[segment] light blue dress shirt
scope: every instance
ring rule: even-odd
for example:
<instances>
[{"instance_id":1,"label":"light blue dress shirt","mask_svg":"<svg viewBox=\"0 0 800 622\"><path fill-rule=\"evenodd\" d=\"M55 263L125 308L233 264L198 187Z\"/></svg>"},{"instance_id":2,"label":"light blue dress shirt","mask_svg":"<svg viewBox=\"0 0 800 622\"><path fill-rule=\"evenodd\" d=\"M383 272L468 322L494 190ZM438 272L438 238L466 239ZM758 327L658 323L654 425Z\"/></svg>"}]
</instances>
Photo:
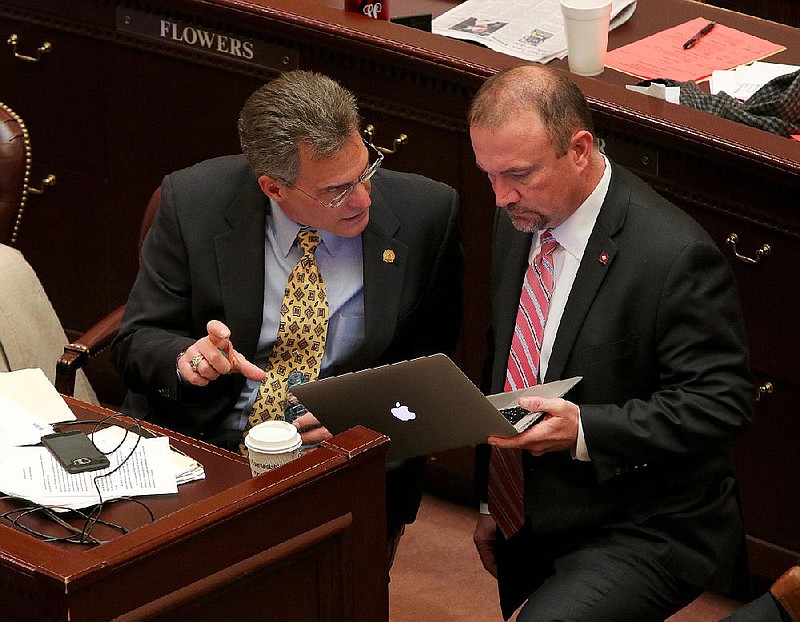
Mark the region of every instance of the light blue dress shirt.
<instances>
[{"instance_id":1,"label":"light blue dress shirt","mask_svg":"<svg viewBox=\"0 0 800 622\"><path fill-rule=\"evenodd\" d=\"M315 252L316 261L326 288L329 307L329 317L325 348L321 368L321 375L332 365L345 359L363 343L365 334L364 311L362 245L360 236L346 238L324 231L319 231L322 241ZM274 201L270 200L270 211L266 220L264 302L260 335L255 358L252 362L261 367L265 366L276 339L280 314L280 309L289 275L303 253L295 241L301 226L289 218ZM247 379L233 411L223 423L224 428L244 431L248 413L255 398L259 382Z\"/></svg>"}]
</instances>

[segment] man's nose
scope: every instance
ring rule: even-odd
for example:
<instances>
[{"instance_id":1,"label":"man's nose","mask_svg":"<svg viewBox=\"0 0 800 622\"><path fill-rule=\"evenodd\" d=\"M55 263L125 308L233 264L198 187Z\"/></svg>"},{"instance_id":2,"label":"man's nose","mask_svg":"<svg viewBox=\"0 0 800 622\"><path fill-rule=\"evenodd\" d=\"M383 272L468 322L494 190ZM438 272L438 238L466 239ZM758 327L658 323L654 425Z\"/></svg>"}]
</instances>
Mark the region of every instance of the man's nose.
<instances>
[{"instance_id":1,"label":"man's nose","mask_svg":"<svg viewBox=\"0 0 800 622\"><path fill-rule=\"evenodd\" d=\"M496 198L496 203L498 207L505 207L519 200L519 194L512 183L507 182L501 179L496 179L492 185Z\"/></svg>"},{"instance_id":2,"label":"man's nose","mask_svg":"<svg viewBox=\"0 0 800 622\"><path fill-rule=\"evenodd\" d=\"M349 203L353 203L359 207L369 207L371 204L370 190L371 192L371 181L366 181L357 183L352 192Z\"/></svg>"}]
</instances>

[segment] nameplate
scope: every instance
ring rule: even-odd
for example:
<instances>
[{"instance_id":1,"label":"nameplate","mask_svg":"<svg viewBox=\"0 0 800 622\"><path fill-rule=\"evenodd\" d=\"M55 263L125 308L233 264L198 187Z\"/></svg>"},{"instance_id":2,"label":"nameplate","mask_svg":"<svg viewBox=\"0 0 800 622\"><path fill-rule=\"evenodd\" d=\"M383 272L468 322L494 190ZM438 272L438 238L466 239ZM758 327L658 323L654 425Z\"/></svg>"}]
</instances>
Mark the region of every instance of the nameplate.
<instances>
[{"instance_id":1,"label":"nameplate","mask_svg":"<svg viewBox=\"0 0 800 622\"><path fill-rule=\"evenodd\" d=\"M283 71L299 68L299 52L288 48L266 43L257 39L237 36L196 24L156 15L122 6L118 6L116 15L117 19L117 30L175 46L209 54L222 59Z\"/></svg>"}]
</instances>

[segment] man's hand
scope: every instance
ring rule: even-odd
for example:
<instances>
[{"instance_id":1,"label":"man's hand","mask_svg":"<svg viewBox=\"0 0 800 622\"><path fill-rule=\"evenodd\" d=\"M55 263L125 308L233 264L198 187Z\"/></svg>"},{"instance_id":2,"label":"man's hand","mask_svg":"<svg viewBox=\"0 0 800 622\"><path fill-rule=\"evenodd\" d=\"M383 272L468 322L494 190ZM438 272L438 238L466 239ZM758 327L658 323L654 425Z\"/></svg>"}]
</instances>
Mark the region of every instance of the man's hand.
<instances>
[{"instance_id":1,"label":"man's hand","mask_svg":"<svg viewBox=\"0 0 800 622\"><path fill-rule=\"evenodd\" d=\"M259 381L263 380L265 372L234 349L230 339L230 329L224 324L217 320L210 320L207 325L207 336L197 341L182 354L177 363L178 370L185 381L196 386L205 386L222 375L233 373L240 373L249 379Z\"/></svg>"},{"instance_id":2,"label":"man's hand","mask_svg":"<svg viewBox=\"0 0 800 622\"><path fill-rule=\"evenodd\" d=\"M535 456L551 452L567 450L574 453L577 446L579 409L577 405L560 398L550 399L535 397L522 397L519 402L522 407L532 412L545 412L545 417L537 424L532 426L522 433L509 438L495 437L488 437L488 443L502 449L516 448L526 450Z\"/></svg>"},{"instance_id":3,"label":"man's hand","mask_svg":"<svg viewBox=\"0 0 800 622\"><path fill-rule=\"evenodd\" d=\"M305 445L313 445L325 440L332 438L332 434L323 426L320 423L312 413L307 412L293 421L293 424L297 427L301 434L302 443Z\"/></svg>"},{"instance_id":4,"label":"man's hand","mask_svg":"<svg viewBox=\"0 0 800 622\"><path fill-rule=\"evenodd\" d=\"M497 570L495 546L496 536L496 522L490 515L480 514L476 524L473 536L473 540L481 561L484 567L492 576L497 577Z\"/></svg>"}]
</instances>

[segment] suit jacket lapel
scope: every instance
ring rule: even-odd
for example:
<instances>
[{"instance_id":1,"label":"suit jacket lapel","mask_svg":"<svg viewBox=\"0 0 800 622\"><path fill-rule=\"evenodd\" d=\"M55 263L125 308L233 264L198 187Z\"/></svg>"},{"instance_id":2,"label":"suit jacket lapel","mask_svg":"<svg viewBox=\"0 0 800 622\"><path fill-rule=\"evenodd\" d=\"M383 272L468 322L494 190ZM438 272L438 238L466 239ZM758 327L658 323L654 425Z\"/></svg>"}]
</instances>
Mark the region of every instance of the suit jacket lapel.
<instances>
[{"instance_id":1,"label":"suit jacket lapel","mask_svg":"<svg viewBox=\"0 0 800 622\"><path fill-rule=\"evenodd\" d=\"M226 322L233 333L236 346L248 359L253 360L261 328L264 299L264 259L266 214L269 207L267 199L255 182L247 186L227 208L225 216L230 228L215 237L215 247Z\"/></svg>"},{"instance_id":2,"label":"suit jacket lapel","mask_svg":"<svg viewBox=\"0 0 800 622\"><path fill-rule=\"evenodd\" d=\"M365 342L354 358L348 361L348 367L359 368L372 364L390 344L393 336L392 331L386 327L394 327L397 323L404 277L407 265L408 250L407 246L394 238L400 223L384 201L378 184L374 184L373 189L369 223L362 235L363 276L364 284Z\"/></svg>"},{"instance_id":3,"label":"suit jacket lapel","mask_svg":"<svg viewBox=\"0 0 800 622\"><path fill-rule=\"evenodd\" d=\"M612 177L607 194L588 242L565 308L559 326L545 378L546 382L561 378L589 309L611 265L618 250L613 238L623 225L630 198L630 186L618 175L613 175L612 167Z\"/></svg>"}]
</instances>

